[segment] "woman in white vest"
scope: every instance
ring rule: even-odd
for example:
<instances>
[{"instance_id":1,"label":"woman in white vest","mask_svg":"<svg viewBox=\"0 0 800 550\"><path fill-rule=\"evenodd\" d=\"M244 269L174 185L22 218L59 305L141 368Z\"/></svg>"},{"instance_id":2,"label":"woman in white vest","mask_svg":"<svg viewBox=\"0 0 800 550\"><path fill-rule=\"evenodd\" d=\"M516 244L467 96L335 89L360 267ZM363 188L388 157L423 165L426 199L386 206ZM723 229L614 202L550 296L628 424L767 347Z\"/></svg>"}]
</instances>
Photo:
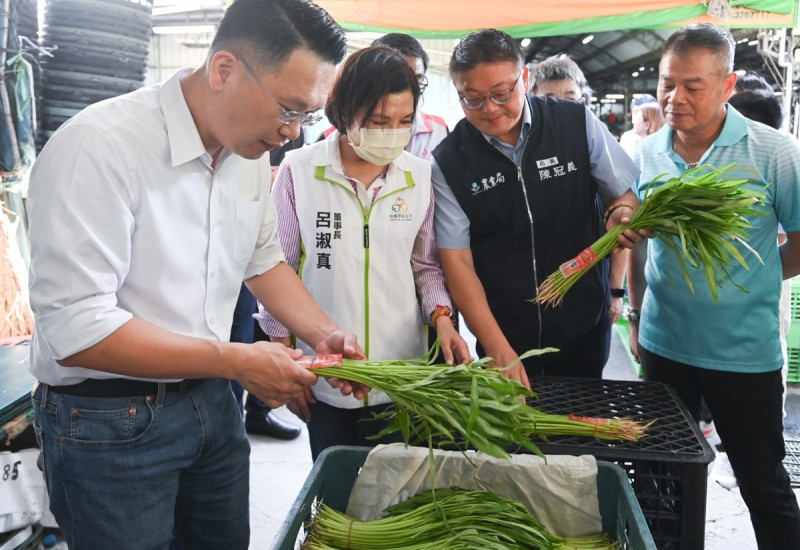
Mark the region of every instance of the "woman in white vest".
<instances>
[{"instance_id":1,"label":"woman in white vest","mask_svg":"<svg viewBox=\"0 0 800 550\"><path fill-rule=\"evenodd\" d=\"M469 360L468 346L453 326L452 305L444 283L433 231L433 200L429 162L405 152L420 93L417 79L403 55L388 47L368 47L353 54L343 65L326 106L326 115L337 130L320 142L288 153L280 166L272 192L278 215L278 232L287 262L296 269L317 303L341 328L356 332L368 358L375 360L421 357L426 353L427 323L438 331L447 363ZM313 459L329 445L375 445L378 441L369 438L385 427L385 422L363 421L391 406L387 395L372 390L364 401L340 393L321 380L304 398L290 403L289 408L308 424ZM289 332L263 310L259 315L260 325L273 341L291 342ZM296 345L311 354L314 350L298 339Z\"/></svg>"}]
</instances>

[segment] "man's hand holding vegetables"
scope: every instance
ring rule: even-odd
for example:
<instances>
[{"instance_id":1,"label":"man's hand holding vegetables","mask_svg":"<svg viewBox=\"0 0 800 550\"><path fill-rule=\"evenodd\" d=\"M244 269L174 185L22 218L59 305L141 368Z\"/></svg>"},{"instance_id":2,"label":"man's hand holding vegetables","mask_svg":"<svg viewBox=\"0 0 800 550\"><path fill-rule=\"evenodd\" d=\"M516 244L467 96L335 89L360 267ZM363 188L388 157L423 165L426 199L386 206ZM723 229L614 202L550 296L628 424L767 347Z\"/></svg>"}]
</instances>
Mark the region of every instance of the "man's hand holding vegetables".
<instances>
[{"instance_id":1,"label":"man's hand holding vegetables","mask_svg":"<svg viewBox=\"0 0 800 550\"><path fill-rule=\"evenodd\" d=\"M635 194L629 189L621 196L613 201L607 200L607 207L605 225L607 231L612 229L621 224L624 225L630 223L633 214L635 210L639 205L639 201ZM651 238L653 235L651 231L644 229L636 231L627 229L616 239L621 247L625 249L633 249L639 244L644 242L646 238Z\"/></svg>"}]
</instances>

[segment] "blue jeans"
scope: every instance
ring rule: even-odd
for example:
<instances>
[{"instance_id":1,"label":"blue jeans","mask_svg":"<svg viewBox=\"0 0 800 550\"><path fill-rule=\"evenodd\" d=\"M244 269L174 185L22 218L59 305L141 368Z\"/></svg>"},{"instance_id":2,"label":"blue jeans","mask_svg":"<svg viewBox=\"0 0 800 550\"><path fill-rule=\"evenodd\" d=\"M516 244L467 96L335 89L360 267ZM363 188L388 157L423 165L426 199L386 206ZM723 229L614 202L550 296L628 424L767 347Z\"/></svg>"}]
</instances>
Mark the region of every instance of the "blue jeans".
<instances>
[{"instance_id":1,"label":"blue jeans","mask_svg":"<svg viewBox=\"0 0 800 550\"><path fill-rule=\"evenodd\" d=\"M48 385L40 384L34 393L34 427L41 450L40 460L50 499L50 509L64 534L70 550L221 549L247 549L249 544L249 445L228 380L210 379L188 389L166 392L161 384L157 395L118 398L73 396L49 391Z\"/></svg>"}]
</instances>

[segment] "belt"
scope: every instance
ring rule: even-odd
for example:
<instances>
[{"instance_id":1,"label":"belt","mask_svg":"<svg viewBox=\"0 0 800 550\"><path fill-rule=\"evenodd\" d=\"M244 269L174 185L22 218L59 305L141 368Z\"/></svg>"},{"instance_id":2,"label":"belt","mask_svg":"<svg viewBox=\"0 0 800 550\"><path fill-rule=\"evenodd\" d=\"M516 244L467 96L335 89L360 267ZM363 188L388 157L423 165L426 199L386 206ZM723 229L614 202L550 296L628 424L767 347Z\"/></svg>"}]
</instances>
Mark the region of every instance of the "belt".
<instances>
[{"instance_id":1,"label":"belt","mask_svg":"<svg viewBox=\"0 0 800 550\"><path fill-rule=\"evenodd\" d=\"M61 394L84 397L132 397L154 395L158 393L159 382L117 378L109 379L88 379L75 385L49 386L48 390ZM178 382L163 383L166 392L175 392L186 391L203 383L206 379L189 379Z\"/></svg>"}]
</instances>

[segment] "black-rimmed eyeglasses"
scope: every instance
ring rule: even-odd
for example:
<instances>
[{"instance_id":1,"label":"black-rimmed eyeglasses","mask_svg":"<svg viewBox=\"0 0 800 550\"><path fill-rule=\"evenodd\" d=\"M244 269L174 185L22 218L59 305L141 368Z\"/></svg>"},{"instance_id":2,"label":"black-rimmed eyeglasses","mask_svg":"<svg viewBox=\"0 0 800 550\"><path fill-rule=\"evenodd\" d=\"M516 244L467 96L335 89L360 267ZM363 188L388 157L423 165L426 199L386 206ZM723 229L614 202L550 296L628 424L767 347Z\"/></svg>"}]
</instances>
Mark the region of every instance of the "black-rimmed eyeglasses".
<instances>
[{"instance_id":1,"label":"black-rimmed eyeglasses","mask_svg":"<svg viewBox=\"0 0 800 550\"><path fill-rule=\"evenodd\" d=\"M282 124L289 125L299 122L304 127L313 125L322 119L322 114L318 111L307 113L287 109L277 101L263 85L253 70L243 58L239 56L239 59L246 70L255 81L256 83L277 106L281 109L282 113L279 119Z\"/></svg>"},{"instance_id":2,"label":"black-rimmed eyeglasses","mask_svg":"<svg viewBox=\"0 0 800 550\"><path fill-rule=\"evenodd\" d=\"M427 77L424 75L420 75L417 77L420 94L424 93L429 84Z\"/></svg>"},{"instance_id":3,"label":"black-rimmed eyeglasses","mask_svg":"<svg viewBox=\"0 0 800 550\"><path fill-rule=\"evenodd\" d=\"M498 105L502 105L509 102L514 91L519 82L521 74L516 77L514 86L510 89L498 91L491 94L480 96L459 96L459 100L468 108L474 110L481 109L484 105L487 98L491 99L492 102Z\"/></svg>"}]
</instances>

